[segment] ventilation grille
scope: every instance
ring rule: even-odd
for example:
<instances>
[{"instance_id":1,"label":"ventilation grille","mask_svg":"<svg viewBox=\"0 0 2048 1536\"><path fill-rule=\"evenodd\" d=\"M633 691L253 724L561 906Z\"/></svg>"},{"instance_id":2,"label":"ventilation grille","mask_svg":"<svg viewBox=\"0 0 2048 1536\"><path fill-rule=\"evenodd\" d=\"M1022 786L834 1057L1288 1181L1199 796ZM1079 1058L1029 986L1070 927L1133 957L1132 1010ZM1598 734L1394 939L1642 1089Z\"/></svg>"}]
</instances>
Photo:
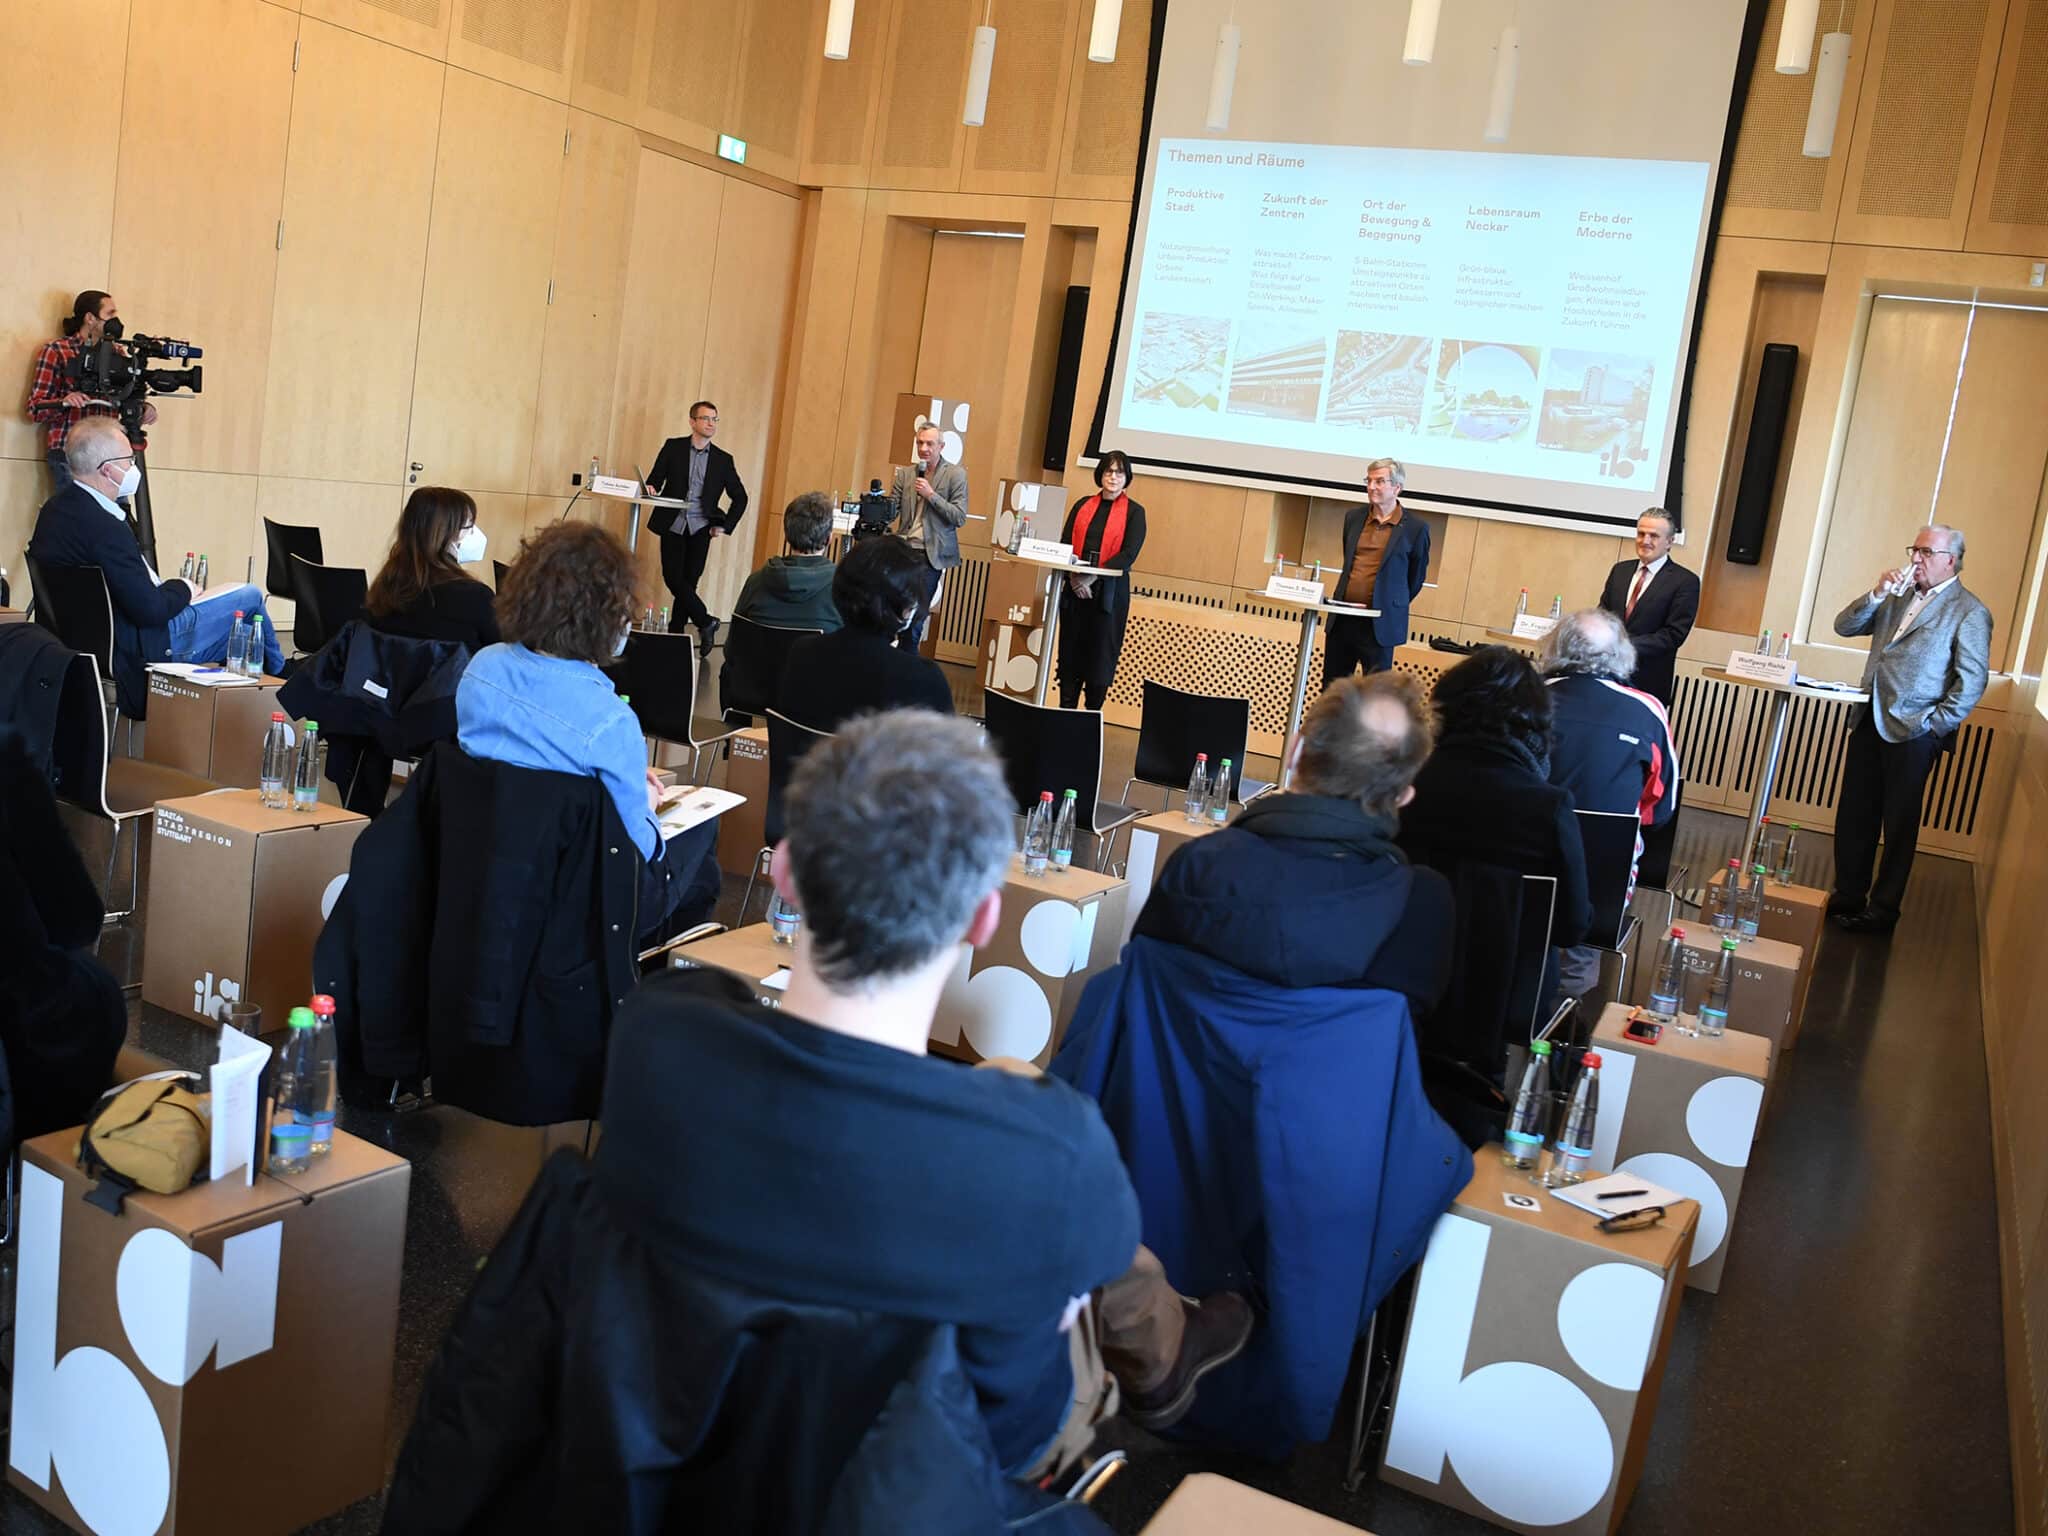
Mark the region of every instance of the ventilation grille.
<instances>
[{"instance_id":1,"label":"ventilation grille","mask_svg":"<svg viewBox=\"0 0 2048 1536\"><path fill-rule=\"evenodd\" d=\"M1284 735L1296 664L1299 628L1262 619L1257 614L1210 610L1187 601L1149 602L1134 598L1123 654L1107 699L1105 713L1115 710L1117 722L1135 724L1142 705L1142 683L1148 679L1189 691L1247 698L1251 706L1251 750L1275 755ZM1311 664L1311 680L1320 676L1320 640Z\"/></svg>"},{"instance_id":2,"label":"ventilation grille","mask_svg":"<svg viewBox=\"0 0 2048 1536\"><path fill-rule=\"evenodd\" d=\"M1141 126L1150 40L1151 6L1148 0L1125 0L1114 65L1080 63L1080 106L1073 136L1069 168L1075 175L1114 176L1134 181Z\"/></svg>"},{"instance_id":3,"label":"ventilation grille","mask_svg":"<svg viewBox=\"0 0 2048 1536\"><path fill-rule=\"evenodd\" d=\"M1804 157L1802 148L1813 87L1813 70L1798 76L1779 75L1775 69L1776 44L1782 30L1785 0L1771 0L1750 81L1728 184L1726 203L1733 207L1785 211L1817 212L1822 208L1829 161ZM1824 5L1815 25L1813 58L1818 61L1820 37L1835 28L1836 6ZM1840 27L1862 43L1861 16L1853 4L1845 8Z\"/></svg>"},{"instance_id":4,"label":"ventilation grille","mask_svg":"<svg viewBox=\"0 0 2048 1536\"><path fill-rule=\"evenodd\" d=\"M439 31L443 18L441 0L362 0L368 6L432 30Z\"/></svg>"},{"instance_id":5,"label":"ventilation grille","mask_svg":"<svg viewBox=\"0 0 2048 1536\"><path fill-rule=\"evenodd\" d=\"M2048 225L2048 0L2019 1L2015 8L2024 10L2016 60L2003 138L1997 150L1997 171L1988 213L1992 223Z\"/></svg>"},{"instance_id":6,"label":"ventilation grille","mask_svg":"<svg viewBox=\"0 0 2048 1536\"><path fill-rule=\"evenodd\" d=\"M630 92L638 0L590 0L578 70L579 82L617 96L625 96Z\"/></svg>"},{"instance_id":7,"label":"ventilation grille","mask_svg":"<svg viewBox=\"0 0 2048 1536\"><path fill-rule=\"evenodd\" d=\"M963 86L974 18L972 7L957 0L902 0L888 98L885 103L878 162L893 167L941 170L950 166L963 98Z\"/></svg>"},{"instance_id":8,"label":"ventilation grille","mask_svg":"<svg viewBox=\"0 0 2048 1536\"><path fill-rule=\"evenodd\" d=\"M984 609L991 561L987 555L963 554L961 564L946 573L940 604L936 613L937 629L935 652L939 660L975 665L980 657Z\"/></svg>"},{"instance_id":9,"label":"ventilation grille","mask_svg":"<svg viewBox=\"0 0 2048 1536\"><path fill-rule=\"evenodd\" d=\"M1859 215L1947 219L1958 197L1962 153L1988 9L1988 0L1948 0L1944 3L1903 4L1893 8L1859 191Z\"/></svg>"},{"instance_id":10,"label":"ventilation grille","mask_svg":"<svg viewBox=\"0 0 2048 1536\"><path fill-rule=\"evenodd\" d=\"M657 0L647 101L656 110L715 131L728 121L732 67L739 43L742 14L741 7L707 0Z\"/></svg>"},{"instance_id":11,"label":"ventilation grille","mask_svg":"<svg viewBox=\"0 0 2048 1536\"><path fill-rule=\"evenodd\" d=\"M993 10L998 39L986 120L975 139L974 168L980 171L1032 173L1050 165L1065 99L1055 96L1062 56L1073 45L1067 26L1069 7L1065 0L1009 0Z\"/></svg>"},{"instance_id":12,"label":"ventilation grille","mask_svg":"<svg viewBox=\"0 0 2048 1536\"><path fill-rule=\"evenodd\" d=\"M469 0L464 8L462 33L465 41L549 71L561 72L565 67L571 0Z\"/></svg>"}]
</instances>

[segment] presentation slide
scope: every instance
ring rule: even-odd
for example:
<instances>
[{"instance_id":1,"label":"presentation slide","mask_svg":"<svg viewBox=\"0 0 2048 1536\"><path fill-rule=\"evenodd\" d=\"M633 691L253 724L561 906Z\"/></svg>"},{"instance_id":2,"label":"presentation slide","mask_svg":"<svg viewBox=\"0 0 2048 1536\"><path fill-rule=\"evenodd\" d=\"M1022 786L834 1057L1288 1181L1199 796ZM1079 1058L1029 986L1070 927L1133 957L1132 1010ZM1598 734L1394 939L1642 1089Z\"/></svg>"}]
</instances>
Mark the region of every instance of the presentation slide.
<instances>
[{"instance_id":1,"label":"presentation slide","mask_svg":"<svg viewBox=\"0 0 2048 1536\"><path fill-rule=\"evenodd\" d=\"M1705 163L1178 139L1161 142L1143 262L1135 272L1135 327L1119 425L1151 436L1149 451L1204 462L1229 461L1229 443L1353 458L1388 454L1436 467L1590 486L1659 485L1685 341L1695 254L1711 176Z\"/></svg>"}]
</instances>

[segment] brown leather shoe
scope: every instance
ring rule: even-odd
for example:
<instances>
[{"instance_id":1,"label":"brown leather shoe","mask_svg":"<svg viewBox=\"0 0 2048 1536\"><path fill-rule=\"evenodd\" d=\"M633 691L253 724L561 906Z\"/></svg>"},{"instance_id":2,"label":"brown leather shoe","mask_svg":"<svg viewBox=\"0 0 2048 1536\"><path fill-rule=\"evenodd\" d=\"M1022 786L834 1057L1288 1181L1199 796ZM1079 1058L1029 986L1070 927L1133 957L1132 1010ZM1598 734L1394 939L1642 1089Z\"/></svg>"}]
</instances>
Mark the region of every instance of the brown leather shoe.
<instances>
[{"instance_id":1,"label":"brown leather shoe","mask_svg":"<svg viewBox=\"0 0 2048 1536\"><path fill-rule=\"evenodd\" d=\"M1124 1396L1123 1415L1142 1428L1157 1431L1178 1422L1190 1410L1200 1378L1241 1354L1250 1338L1255 1318L1241 1294L1225 1291L1203 1298L1199 1303L1181 1300L1187 1319L1181 1349L1165 1380L1148 1393L1129 1392Z\"/></svg>"}]
</instances>

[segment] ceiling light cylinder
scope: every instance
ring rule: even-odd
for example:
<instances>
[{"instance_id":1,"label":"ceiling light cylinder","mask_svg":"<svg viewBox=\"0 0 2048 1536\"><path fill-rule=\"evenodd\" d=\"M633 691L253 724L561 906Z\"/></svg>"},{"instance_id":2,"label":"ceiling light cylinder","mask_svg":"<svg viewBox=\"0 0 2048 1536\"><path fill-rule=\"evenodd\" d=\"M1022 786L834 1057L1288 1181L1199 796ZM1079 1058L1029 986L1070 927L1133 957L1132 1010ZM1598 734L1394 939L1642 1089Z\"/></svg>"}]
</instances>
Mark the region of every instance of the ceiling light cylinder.
<instances>
[{"instance_id":1,"label":"ceiling light cylinder","mask_svg":"<svg viewBox=\"0 0 2048 1536\"><path fill-rule=\"evenodd\" d=\"M1831 155L1851 51L1852 35L1835 31L1822 37L1818 66L1814 72L1813 92L1802 151L1807 158L1826 159Z\"/></svg>"},{"instance_id":2,"label":"ceiling light cylinder","mask_svg":"<svg viewBox=\"0 0 2048 1536\"><path fill-rule=\"evenodd\" d=\"M1208 106L1205 122L1209 131L1220 132L1228 130L1242 30L1232 23L1220 27L1213 67Z\"/></svg>"},{"instance_id":3,"label":"ceiling light cylinder","mask_svg":"<svg viewBox=\"0 0 2048 1536\"><path fill-rule=\"evenodd\" d=\"M997 33L991 25L977 26L974 33L963 124L978 128L985 122Z\"/></svg>"},{"instance_id":4,"label":"ceiling light cylinder","mask_svg":"<svg viewBox=\"0 0 2048 1536\"><path fill-rule=\"evenodd\" d=\"M1089 39L1088 58L1090 62L1107 64L1115 61L1122 16L1122 0L1095 0Z\"/></svg>"},{"instance_id":5,"label":"ceiling light cylinder","mask_svg":"<svg viewBox=\"0 0 2048 1536\"><path fill-rule=\"evenodd\" d=\"M1510 132L1518 78L1519 27L1512 26L1504 28L1494 49L1494 66L1484 138L1487 142L1498 143L1506 141Z\"/></svg>"},{"instance_id":6,"label":"ceiling light cylinder","mask_svg":"<svg viewBox=\"0 0 2048 1536\"><path fill-rule=\"evenodd\" d=\"M1441 8L1441 0L1410 0L1409 15L1401 62L1408 65L1426 65L1432 62Z\"/></svg>"},{"instance_id":7,"label":"ceiling light cylinder","mask_svg":"<svg viewBox=\"0 0 2048 1536\"><path fill-rule=\"evenodd\" d=\"M1776 73L1791 75L1805 74L1811 65L1814 39L1821 0L1787 0L1782 21L1775 66Z\"/></svg>"},{"instance_id":8,"label":"ceiling light cylinder","mask_svg":"<svg viewBox=\"0 0 2048 1536\"><path fill-rule=\"evenodd\" d=\"M856 0L830 0L827 18L823 56L829 60L845 60L849 57L851 36Z\"/></svg>"}]
</instances>

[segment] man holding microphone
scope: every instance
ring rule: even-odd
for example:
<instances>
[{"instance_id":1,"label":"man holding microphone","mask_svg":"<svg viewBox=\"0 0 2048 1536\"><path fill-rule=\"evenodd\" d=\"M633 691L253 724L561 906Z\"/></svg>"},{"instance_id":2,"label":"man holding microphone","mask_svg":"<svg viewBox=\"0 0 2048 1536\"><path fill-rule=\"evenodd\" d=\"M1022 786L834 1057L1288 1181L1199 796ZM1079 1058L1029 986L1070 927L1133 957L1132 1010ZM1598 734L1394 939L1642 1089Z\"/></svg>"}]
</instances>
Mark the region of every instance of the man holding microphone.
<instances>
[{"instance_id":1,"label":"man holding microphone","mask_svg":"<svg viewBox=\"0 0 2048 1536\"><path fill-rule=\"evenodd\" d=\"M945 572L959 565L958 531L968 518L969 490L964 467L943 461L940 448L940 428L927 422L915 431L913 464L897 469L891 494L892 524L904 539L923 553L927 566L924 593L908 630L899 639L899 645L916 650Z\"/></svg>"}]
</instances>

